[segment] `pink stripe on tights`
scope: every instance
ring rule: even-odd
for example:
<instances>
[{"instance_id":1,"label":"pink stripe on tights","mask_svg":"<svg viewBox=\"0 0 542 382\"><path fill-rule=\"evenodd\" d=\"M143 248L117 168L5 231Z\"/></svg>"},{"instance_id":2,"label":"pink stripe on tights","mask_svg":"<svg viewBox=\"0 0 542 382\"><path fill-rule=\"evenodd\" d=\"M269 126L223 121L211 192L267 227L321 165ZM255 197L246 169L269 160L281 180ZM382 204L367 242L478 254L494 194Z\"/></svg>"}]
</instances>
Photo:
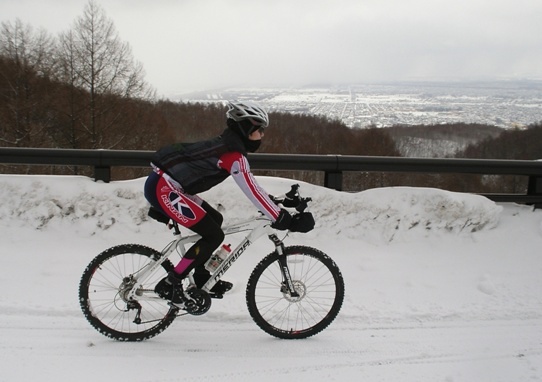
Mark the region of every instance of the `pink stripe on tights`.
<instances>
[{"instance_id":1,"label":"pink stripe on tights","mask_svg":"<svg viewBox=\"0 0 542 382\"><path fill-rule=\"evenodd\" d=\"M180 262L178 263L174 269L175 273L180 274L182 274L191 264L194 260L192 259L182 258Z\"/></svg>"}]
</instances>

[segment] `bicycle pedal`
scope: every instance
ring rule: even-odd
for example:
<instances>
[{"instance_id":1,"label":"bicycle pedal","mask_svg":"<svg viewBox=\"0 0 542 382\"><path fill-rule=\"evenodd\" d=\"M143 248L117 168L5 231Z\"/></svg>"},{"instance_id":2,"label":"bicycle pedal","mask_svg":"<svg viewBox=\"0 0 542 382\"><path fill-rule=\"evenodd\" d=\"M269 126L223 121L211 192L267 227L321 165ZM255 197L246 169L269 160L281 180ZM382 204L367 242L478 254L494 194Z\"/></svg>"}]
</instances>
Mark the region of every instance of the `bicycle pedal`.
<instances>
[{"instance_id":1,"label":"bicycle pedal","mask_svg":"<svg viewBox=\"0 0 542 382\"><path fill-rule=\"evenodd\" d=\"M208 295L212 298L217 299L223 299L223 294L216 294L211 293Z\"/></svg>"}]
</instances>

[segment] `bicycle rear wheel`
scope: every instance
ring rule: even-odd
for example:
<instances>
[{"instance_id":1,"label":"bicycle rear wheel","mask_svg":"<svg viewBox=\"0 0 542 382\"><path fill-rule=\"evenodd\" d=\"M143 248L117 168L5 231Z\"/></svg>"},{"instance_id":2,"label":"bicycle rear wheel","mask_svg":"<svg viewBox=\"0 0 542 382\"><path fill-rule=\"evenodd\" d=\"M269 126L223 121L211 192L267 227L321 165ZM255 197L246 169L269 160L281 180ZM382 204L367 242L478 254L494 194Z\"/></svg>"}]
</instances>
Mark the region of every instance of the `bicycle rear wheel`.
<instances>
[{"instance_id":1,"label":"bicycle rear wheel","mask_svg":"<svg viewBox=\"0 0 542 382\"><path fill-rule=\"evenodd\" d=\"M339 269L333 260L322 252L314 248L303 246L285 247L285 256L294 287L299 296L291 296L284 282L277 252L265 257L254 269L249 279L246 292L246 299L249 312L256 324L264 331L276 337L284 339L300 339L309 337L322 331L336 318L342 305L344 297L344 281Z\"/></svg>"},{"instance_id":2,"label":"bicycle rear wheel","mask_svg":"<svg viewBox=\"0 0 542 382\"><path fill-rule=\"evenodd\" d=\"M84 315L92 326L105 336L120 341L140 341L154 337L168 327L176 317L177 309L170 306L167 301L161 299L154 293L153 288L160 279L166 276L167 272L173 269L172 263L168 260L164 261L161 268L148 279L136 293L136 299L131 301L126 298L125 294L131 289L140 271L153 260L161 256L160 252L148 247L132 244L113 247L101 253L89 263L82 276L79 287L79 302Z\"/></svg>"}]
</instances>

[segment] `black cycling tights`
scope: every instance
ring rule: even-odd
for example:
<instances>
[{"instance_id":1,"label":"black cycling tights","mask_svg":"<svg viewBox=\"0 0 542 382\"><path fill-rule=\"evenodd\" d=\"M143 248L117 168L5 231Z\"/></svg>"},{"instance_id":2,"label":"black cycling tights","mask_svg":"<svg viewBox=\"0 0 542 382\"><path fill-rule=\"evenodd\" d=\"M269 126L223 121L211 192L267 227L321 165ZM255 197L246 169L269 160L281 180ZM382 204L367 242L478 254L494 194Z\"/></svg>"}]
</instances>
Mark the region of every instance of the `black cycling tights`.
<instances>
[{"instance_id":1,"label":"black cycling tights","mask_svg":"<svg viewBox=\"0 0 542 382\"><path fill-rule=\"evenodd\" d=\"M221 225L223 221L223 216L206 202L203 202L201 207L208 213L197 223L189 228L191 230L200 235L201 239L196 242L193 246L189 248L185 255L185 258L194 260L187 269L182 272L181 277L186 277L191 270L195 268L195 273L200 273L208 274L208 273L203 266L213 253L220 245L224 239L224 233L221 228Z\"/></svg>"}]
</instances>

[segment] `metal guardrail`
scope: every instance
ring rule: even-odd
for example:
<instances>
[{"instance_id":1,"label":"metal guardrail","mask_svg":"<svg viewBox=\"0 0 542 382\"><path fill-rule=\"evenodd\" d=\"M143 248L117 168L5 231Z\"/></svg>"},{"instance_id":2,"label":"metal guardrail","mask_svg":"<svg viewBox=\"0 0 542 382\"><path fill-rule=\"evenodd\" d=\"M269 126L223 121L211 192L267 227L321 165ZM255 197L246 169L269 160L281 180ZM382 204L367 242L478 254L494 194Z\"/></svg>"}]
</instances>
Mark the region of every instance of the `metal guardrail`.
<instances>
[{"instance_id":1,"label":"metal guardrail","mask_svg":"<svg viewBox=\"0 0 542 382\"><path fill-rule=\"evenodd\" d=\"M489 194L484 196L499 202L512 202L533 204L542 208L542 161L477 159L447 159L425 158L381 157L328 155L281 154L248 154L252 169L267 170L296 170L323 171L325 175L324 183L325 187L342 190L342 177L344 171L381 172L438 173L453 173L499 175L520 175L529 177L527 194ZM148 167L153 151L119 150L96 150L17 148L0 148L0 163L8 164L47 165L68 165L91 166L95 168L95 179L107 182L111 181L111 167L117 166L130 167Z\"/></svg>"}]
</instances>

